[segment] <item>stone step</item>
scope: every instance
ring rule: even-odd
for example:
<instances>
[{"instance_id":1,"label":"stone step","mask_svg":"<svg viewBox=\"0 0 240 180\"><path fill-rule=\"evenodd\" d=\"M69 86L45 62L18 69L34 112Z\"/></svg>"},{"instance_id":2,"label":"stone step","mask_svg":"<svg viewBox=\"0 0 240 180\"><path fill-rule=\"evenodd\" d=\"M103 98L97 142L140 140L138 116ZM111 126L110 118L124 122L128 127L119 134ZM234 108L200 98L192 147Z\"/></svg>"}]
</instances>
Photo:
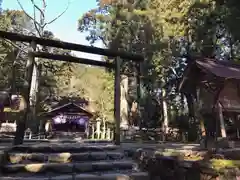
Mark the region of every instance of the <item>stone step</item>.
<instances>
[{"instance_id":1,"label":"stone step","mask_svg":"<svg viewBox=\"0 0 240 180\"><path fill-rule=\"evenodd\" d=\"M93 172L98 171L102 172L106 171L123 170L138 170L138 165L132 161L130 160L121 160L117 161L97 161L93 162L73 163L41 163L21 164L14 164L4 165L3 168L3 173L36 173L40 174L47 173L59 173L63 174L70 173L80 173Z\"/></svg>"},{"instance_id":2,"label":"stone step","mask_svg":"<svg viewBox=\"0 0 240 180\"><path fill-rule=\"evenodd\" d=\"M110 144L104 144L106 145L100 144L94 144L96 145L90 144L86 144L72 143L66 144L46 144L40 145L42 144L30 145L22 145L11 147L8 151L8 152L12 152L31 153L59 153L63 152L76 153L92 151L98 151L96 152L105 151L113 151L119 149L119 146L114 145Z\"/></svg>"},{"instance_id":3,"label":"stone step","mask_svg":"<svg viewBox=\"0 0 240 180\"><path fill-rule=\"evenodd\" d=\"M101 151L99 152L94 152L74 153L70 153L66 152L58 153L48 153L50 154L44 153L16 153L8 153L8 161L13 164L17 164L21 163L32 162L44 163L46 162L59 163L76 162L89 161L108 160L119 160L124 158L124 154L123 152L113 151Z\"/></svg>"},{"instance_id":4,"label":"stone step","mask_svg":"<svg viewBox=\"0 0 240 180\"><path fill-rule=\"evenodd\" d=\"M144 172L128 171L119 171L121 172L116 172L98 173L100 174L95 173L89 174L91 173L72 174L66 175L51 176L47 175L43 176L35 175L28 175L30 174L20 175L16 174L12 176L4 177L0 177L1 180L45 180L150 180L148 173Z\"/></svg>"},{"instance_id":5,"label":"stone step","mask_svg":"<svg viewBox=\"0 0 240 180\"><path fill-rule=\"evenodd\" d=\"M96 140L87 139L83 139L82 142L86 143L90 143L88 144L93 143L98 143L96 144L103 143L108 144L113 143L113 140L100 140L94 139Z\"/></svg>"}]
</instances>

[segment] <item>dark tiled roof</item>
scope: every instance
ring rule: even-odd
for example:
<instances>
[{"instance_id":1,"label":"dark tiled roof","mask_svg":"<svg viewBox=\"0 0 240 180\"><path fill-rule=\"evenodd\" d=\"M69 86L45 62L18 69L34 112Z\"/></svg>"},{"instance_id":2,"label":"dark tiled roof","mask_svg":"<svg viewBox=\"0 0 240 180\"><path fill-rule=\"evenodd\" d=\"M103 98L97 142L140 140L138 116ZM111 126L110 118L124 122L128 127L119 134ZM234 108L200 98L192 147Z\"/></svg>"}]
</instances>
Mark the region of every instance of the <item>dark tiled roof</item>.
<instances>
[{"instance_id":1,"label":"dark tiled roof","mask_svg":"<svg viewBox=\"0 0 240 180\"><path fill-rule=\"evenodd\" d=\"M55 108L47 112L40 114L43 115L48 115L53 114L57 112L61 112L63 109L63 111L71 107L74 107L80 110L78 111L86 114L90 116L93 116L93 114L87 110L80 106L74 103L68 103L63 105L62 105Z\"/></svg>"},{"instance_id":2,"label":"dark tiled roof","mask_svg":"<svg viewBox=\"0 0 240 180\"><path fill-rule=\"evenodd\" d=\"M200 76L202 75L197 72L199 70L207 74L211 74L219 78L240 80L240 64L233 63L228 61L220 61L213 59L203 58L205 59L198 59L193 62L188 64L185 70L183 77L180 82L178 88L181 92L184 88L185 84L188 84L189 80L191 81L193 78L199 78L196 76ZM194 79L194 81L198 81L195 79Z\"/></svg>"},{"instance_id":3,"label":"dark tiled roof","mask_svg":"<svg viewBox=\"0 0 240 180\"><path fill-rule=\"evenodd\" d=\"M208 71L206 72L211 73L218 77L222 78L233 79L239 79L240 81L240 65L228 62L214 60L212 59L199 59L201 60L196 60L195 64L202 70Z\"/></svg>"}]
</instances>

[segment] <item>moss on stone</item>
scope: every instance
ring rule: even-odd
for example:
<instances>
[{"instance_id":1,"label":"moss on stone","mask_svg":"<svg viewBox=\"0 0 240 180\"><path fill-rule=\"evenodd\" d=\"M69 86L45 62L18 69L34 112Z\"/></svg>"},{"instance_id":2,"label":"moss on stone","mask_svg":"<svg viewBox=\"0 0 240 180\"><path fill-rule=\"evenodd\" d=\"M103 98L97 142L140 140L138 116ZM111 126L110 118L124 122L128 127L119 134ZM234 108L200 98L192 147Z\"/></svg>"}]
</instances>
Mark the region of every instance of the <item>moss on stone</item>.
<instances>
[{"instance_id":1,"label":"moss on stone","mask_svg":"<svg viewBox=\"0 0 240 180\"><path fill-rule=\"evenodd\" d=\"M210 162L213 168L214 169L218 171L225 168L240 168L240 160L235 160L219 159L211 159Z\"/></svg>"}]
</instances>

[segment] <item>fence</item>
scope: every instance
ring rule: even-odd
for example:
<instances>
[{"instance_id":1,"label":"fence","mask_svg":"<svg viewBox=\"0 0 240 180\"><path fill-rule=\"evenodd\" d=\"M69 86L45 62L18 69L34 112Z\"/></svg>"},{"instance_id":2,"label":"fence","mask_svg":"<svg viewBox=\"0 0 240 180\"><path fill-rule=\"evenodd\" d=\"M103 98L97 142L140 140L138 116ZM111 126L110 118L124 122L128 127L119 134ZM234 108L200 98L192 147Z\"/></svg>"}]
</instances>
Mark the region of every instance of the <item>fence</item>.
<instances>
[{"instance_id":1,"label":"fence","mask_svg":"<svg viewBox=\"0 0 240 180\"><path fill-rule=\"evenodd\" d=\"M90 139L95 139L108 140L112 140L114 135L113 129L112 131L110 128L100 129L100 130L92 128L89 133L90 136L86 137Z\"/></svg>"}]
</instances>

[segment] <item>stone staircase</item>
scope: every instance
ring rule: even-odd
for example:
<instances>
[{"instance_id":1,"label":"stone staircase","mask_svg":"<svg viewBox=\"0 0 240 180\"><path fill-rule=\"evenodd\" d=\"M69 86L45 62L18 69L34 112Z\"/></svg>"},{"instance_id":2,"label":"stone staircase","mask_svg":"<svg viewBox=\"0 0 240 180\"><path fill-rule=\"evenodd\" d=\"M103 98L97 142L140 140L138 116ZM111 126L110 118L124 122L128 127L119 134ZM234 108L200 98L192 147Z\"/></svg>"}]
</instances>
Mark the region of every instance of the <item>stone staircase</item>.
<instances>
[{"instance_id":1,"label":"stone staircase","mask_svg":"<svg viewBox=\"0 0 240 180\"><path fill-rule=\"evenodd\" d=\"M1 180L149 180L148 173L140 171L137 164L130 158L126 157L125 153L118 146L107 144L87 144L81 145L76 143L66 144L65 143L52 145L48 144L42 145L25 145L14 147L9 150L5 153L5 159L3 164L2 162L2 175Z\"/></svg>"}]
</instances>

